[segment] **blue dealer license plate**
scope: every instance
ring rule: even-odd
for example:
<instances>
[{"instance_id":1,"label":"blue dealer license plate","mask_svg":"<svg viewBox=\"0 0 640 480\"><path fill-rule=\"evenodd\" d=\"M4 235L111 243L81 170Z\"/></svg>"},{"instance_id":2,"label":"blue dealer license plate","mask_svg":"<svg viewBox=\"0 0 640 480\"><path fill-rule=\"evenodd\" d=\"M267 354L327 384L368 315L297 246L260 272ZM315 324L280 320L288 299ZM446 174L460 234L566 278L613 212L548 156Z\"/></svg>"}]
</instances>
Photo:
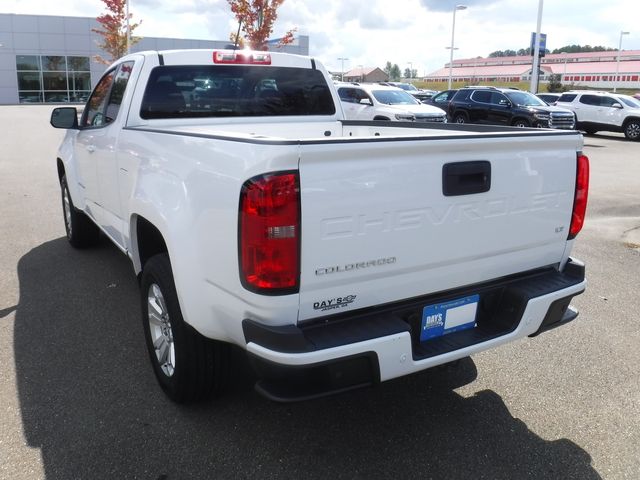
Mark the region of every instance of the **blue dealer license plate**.
<instances>
[{"instance_id":1,"label":"blue dealer license plate","mask_svg":"<svg viewBox=\"0 0 640 480\"><path fill-rule=\"evenodd\" d=\"M479 295L476 294L447 302L424 307L422 316L420 336L420 341L424 341L442 336L443 335L475 327L476 321L477 306L479 301Z\"/></svg>"}]
</instances>

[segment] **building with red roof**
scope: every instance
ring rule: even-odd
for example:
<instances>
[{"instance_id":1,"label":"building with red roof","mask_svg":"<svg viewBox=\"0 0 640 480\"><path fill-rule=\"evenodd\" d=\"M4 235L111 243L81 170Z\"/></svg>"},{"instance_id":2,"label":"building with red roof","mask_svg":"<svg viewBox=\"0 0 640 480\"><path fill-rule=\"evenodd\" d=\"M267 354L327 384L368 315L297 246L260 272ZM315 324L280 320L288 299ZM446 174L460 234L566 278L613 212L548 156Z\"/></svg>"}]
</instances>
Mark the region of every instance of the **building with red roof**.
<instances>
[{"instance_id":1,"label":"building with red roof","mask_svg":"<svg viewBox=\"0 0 640 480\"><path fill-rule=\"evenodd\" d=\"M540 59L540 82L549 82L551 74L561 75L561 82L565 85L609 89L614 87L621 88L640 89L640 50L620 51L620 60L618 65L618 51L548 54ZM494 82L511 82L530 81L532 69L532 56L514 56L512 57L499 57L460 59L453 62L452 75L453 81L460 81L470 84L484 84ZM449 63L424 77L424 81L447 82L449 77Z\"/></svg>"}]
</instances>

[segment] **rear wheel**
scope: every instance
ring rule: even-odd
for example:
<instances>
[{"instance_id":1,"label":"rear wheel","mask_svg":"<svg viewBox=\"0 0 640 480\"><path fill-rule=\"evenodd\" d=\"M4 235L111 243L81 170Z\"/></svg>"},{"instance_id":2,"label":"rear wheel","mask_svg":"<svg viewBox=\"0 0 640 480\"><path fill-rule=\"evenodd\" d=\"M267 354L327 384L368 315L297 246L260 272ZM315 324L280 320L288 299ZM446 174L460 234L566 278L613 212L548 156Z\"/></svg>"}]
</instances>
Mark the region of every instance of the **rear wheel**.
<instances>
[{"instance_id":1,"label":"rear wheel","mask_svg":"<svg viewBox=\"0 0 640 480\"><path fill-rule=\"evenodd\" d=\"M625 137L630 140L636 141L640 141L640 120L631 120L625 125L624 130Z\"/></svg>"},{"instance_id":2,"label":"rear wheel","mask_svg":"<svg viewBox=\"0 0 640 480\"><path fill-rule=\"evenodd\" d=\"M99 228L81 211L76 209L72 201L67 182L66 175L63 175L60 181L62 201L62 205L66 234L68 240L71 245L76 248L85 248L93 245L98 241L99 235Z\"/></svg>"},{"instance_id":3,"label":"rear wheel","mask_svg":"<svg viewBox=\"0 0 640 480\"><path fill-rule=\"evenodd\" d=\"M459 112L454 115L453 119L453 123L461 124L468 123L468 117L465 113Z\"/></svg>"},{"instance_id":4,"label":"rear wheel","mask_svg":"<svg viewBox=\"0 0 640 480\"><path fill-rule=\"evenodd\" d=\"M184 321L179 304L168 254L159 254L148 260L143 269L141 284L142 321L148 350L155 375L162 389L174 402L185 403L207 399L220 394L225 387L228 375L227 369L229 349L228 345L205 338Z\"/></svg>"},{"instance_id":5,"label":"rear wheel","mask_svg":"<svg viewBox=\"0 0 640 480\"><path fill-rule=\"evenodd\" d=\"M515 127L521 128L525 128L530 127L530 123L528 120L524 119L517 119L513 121L512 125Z\"/></svg>"}]
</instances>

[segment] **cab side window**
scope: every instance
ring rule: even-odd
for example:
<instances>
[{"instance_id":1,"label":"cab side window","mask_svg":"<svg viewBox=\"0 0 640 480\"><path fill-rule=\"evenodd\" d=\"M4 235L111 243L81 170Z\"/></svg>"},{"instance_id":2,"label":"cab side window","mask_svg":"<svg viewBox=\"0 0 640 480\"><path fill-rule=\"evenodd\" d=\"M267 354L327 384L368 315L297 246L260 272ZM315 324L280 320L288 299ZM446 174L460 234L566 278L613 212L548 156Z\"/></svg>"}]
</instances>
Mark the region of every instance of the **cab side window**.
<instances>
[{"instance_id":1,"label":"cab side window","mask_svg":"<svg viewBox=\"0 0 640 480\"><path fill-rule=\"evenodd\" d=\"M96 86L89 99L85 108L85 110L81 120L81 127L98 127L106 125L108 123L105 116L105 109L108 96L111 90L115 75L115 69L105 74Z\"/></svg>"},{"instance_id":2,"label":"cab side window","mask_svg":"<svg viewBox=\"0 0 640 480\"><path fill-rule=\"evenodd\" d=\"M111 123L117 117L127 85L129 79L133 68L134 62L125 62L119 66L115 78L107 106L106 110L105 119L107 123Z\"/></svg>"},{"instance_id":3,"label":"cab side window","mask_svg":"<svg viewBox=\"0 0 640 480\"><path fill-rule=\"evenodd\" d=\"M134 62L125 62L114 69L106 73L99 82L88 101L81 122L81 126L85 128L94 127L103 127L113 122L117 117L121 105L128 81L134 66Z\"/></svg>"}]
</instances>

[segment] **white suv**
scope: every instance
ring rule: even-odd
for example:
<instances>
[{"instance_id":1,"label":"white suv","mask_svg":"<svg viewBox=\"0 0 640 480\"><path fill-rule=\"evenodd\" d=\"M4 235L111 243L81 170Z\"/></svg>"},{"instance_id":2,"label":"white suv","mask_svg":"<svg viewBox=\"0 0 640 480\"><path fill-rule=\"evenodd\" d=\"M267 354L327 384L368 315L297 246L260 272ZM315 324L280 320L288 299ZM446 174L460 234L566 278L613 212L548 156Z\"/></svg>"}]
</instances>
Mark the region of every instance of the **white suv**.
<instances>
[{"instance_id":1,"label":"white suv","mask_svg":"<svg viewBox=\"0 0 640 480\"><path fill-rule=\"evenodd\" d=\"M432 122L446 123L446 112L435 106L423 104L405 91L399 88L374 84L355 84L341 83L336 85L345 116L349 120L378 120Z\"/></svg>"},{"instance_id":2,"label":"white suv","mask_svg":"<svg viewBox=\"0 0 640 480\"><path fill-rule=\"evenodd\" d=\"M613 93L590 91L571 91L563 93L555 105L569 109L574 112L576 119L576 128L584 131L588 134L593 134L599 131L623 132L628 140L640 141L640 101L630 96Z\"/></svg>"}]
</instances>

